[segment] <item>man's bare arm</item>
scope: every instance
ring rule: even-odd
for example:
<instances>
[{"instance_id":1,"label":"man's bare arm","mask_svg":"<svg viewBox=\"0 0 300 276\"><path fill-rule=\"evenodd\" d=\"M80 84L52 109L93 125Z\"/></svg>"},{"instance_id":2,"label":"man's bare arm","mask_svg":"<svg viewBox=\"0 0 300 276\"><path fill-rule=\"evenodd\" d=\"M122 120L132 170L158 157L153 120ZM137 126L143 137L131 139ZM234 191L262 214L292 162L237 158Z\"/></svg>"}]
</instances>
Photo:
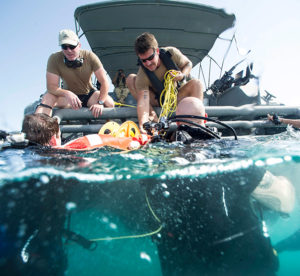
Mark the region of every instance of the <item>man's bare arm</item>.
<instances>
[{"instance_id":1,"label":"man's bare arm","mask_svg":"<svg viewBox=\"0 0 300 276\"><path fill-rule=\"evenodd\" d=\"M279 118L279 119L282 123L291 125L297 128L300 128L300 120L290 119Z\"/></svg>"},{"instance_id":2,"label":"man's bare arm","mask_svg":"<svg viewBox=\"0 0 300 276\"><path fill-rule=\"evenodd\" d=\"M137 103L137 110L139 125L140 129L142 133L146 133L147 132L143 129L143 125L144 123L149 121L149 103L150 101L149 90L140 90L142 91L138 91L137 98L138 96Z\"/></svg>"},{"instance_id":3,"label":"man's bare arm","mask_svg":"<svg viewBox=\"0 0 300 276\"><path fill-rule=\"evenodd\" d=\"M184 64L180 70L181 71L177 71L177 75L176 73L174 80L177 81L183 81L185 77L189 75L191 71L192 67L192 64L188 59L185 64Z\"/></svg>"},{"instance_id":4,"label":"man's bare arm","mask_svg":"<svg viewBox=\"0 0 300 276\"><path fill-rule=\"evenodd\" d=\"M77 109L81 108L81 102L79 99L72 91L60 88L59 84L60 78L58 75L48 72L46 74L47 92L56 96L61 97L65 97L67 100L68 104L70 104L73 109Z\"/></svg>"},{"instance_id":5,"label":"man's bare arm","mask_svg":"<svg viewBox=\"0 0 300 276\"><path fill-rule=\"evenodd\" d=\"M97 71L94 72L96 77L98 81L101 85L100 92L100 96L99 100L104 101L106 100L108 94L109 88L109 83L105 72L103 68L104 67L100 67Z\"/></svg>"},{"instance_id":6,"label":"man's bare arm","mask_svg":"<svg viewBox=\"0 0 300 276\"><path fill-rule=\"evenodd\" d=\"M277 116L276 120L277 119L280 122L286 124L291 125L297 128L300 128L300 119L287 119L281 118ZM272 115L268 114L268 118L270 121L274 121L276 123L275 119L275 115Z\"/></svg>"}]
</instances>

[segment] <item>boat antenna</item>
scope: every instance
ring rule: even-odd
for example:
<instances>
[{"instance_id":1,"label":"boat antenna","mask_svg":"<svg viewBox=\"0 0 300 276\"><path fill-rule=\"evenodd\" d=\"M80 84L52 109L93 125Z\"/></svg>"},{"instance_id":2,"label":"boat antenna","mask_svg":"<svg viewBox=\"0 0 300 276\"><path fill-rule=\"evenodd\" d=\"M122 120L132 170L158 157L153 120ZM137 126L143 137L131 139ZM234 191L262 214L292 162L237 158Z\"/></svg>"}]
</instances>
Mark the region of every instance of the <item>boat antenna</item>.
<instances>
[{"instance_id":1,"label":"boat antenna","mask_svg":"<svg viewBox=\"0 0 300 276\"><path fill-rule=\"evenodd\" d=\"M233 39L231 39L228 47L222 61L220 73L219 78L221 78L224 65L225 61L226 58L228 54L230 49L235 36L235 31L232 38Z\"/></svg>"},{"instance_id":2,"label":"boat antenna","mask_svg":"<svg viewBox=\"0 0 300 276\"><path fill-rule=\"evenodd\" d=\"M229 45L225 54L222 61L221 69L219 78L221 78L224 65L225 61L225 59L226 59L230 49L233 41L235 42L235 44L237 51L240 56L247 56L251 51L252 50L248 50L246 54L241 54L240 48L239 48L236 37L235 32L234 33L231 40L230 41Z\"/></svg>"},{"instance_id":3,"label":"boat antenna","mask_svg":"<svg viewBox=\"0 0 300 276\"><path fill-rule=\"evenodd\" d=\"M206 89L207 91L207 87L210 87L210 83L211 69L211 61L212 61L217 65L220 70L221 70L221 66L218 63L213 57L208 54L205 56L207 56L210 62L209 70L208 75L208 83L206 83L206 79L204 73L204 71L202 65L202 60L199 64L198 80L199 78L200 80L200 73L202 73L202 75L204 83Z\"/></svg>"}]
</instances>

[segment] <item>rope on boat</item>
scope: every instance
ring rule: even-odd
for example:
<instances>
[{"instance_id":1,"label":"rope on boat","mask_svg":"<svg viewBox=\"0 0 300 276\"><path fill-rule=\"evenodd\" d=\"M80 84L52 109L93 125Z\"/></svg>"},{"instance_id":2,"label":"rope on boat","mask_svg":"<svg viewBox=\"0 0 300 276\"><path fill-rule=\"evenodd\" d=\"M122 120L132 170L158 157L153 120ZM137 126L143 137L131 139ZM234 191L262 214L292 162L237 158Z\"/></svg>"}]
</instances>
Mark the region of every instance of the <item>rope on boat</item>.
<instances>
[{"instance_id":1,"label":"rope on boat","mask_svg":"<svg viewBox=\"0 0 300 276\"><path fill-rule=\"evenodd\" d=\"M178 72L174 70L170 70L165 73L164 78L164 89L162 92L160 96L160 105L162 106L161 113L160 112L159 120L163 117L168 117L171 113L175 112L177 105L177 97L178 91L174 79L178 73ZM163 98L164 102L162 103ZM172 77L170 73L172 73Z\"/></svg>"},{"instance_id":2,"label":"rope on boat","mask_svg":"<svg viewBox=\"0 0 300 276\"><path fill-rule=\"evenodd\" d=\"M116 102L114 102L115 105L129 107L136 108L136 106L125 104L120 103Z\"/></svg>"}]
</instances>

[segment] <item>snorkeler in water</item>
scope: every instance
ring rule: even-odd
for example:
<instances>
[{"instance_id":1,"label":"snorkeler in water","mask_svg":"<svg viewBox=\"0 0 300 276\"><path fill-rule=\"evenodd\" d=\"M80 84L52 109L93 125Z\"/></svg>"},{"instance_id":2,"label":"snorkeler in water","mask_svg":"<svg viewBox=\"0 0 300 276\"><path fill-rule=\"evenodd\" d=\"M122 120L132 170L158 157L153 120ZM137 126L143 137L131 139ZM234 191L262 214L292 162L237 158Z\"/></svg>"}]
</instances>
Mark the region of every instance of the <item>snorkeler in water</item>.
<instances>
[{"instance_id":1,"label":"snorkeler in water","mask_svg":"<svg viewBox=\"0 0 300 276\"><path fill-rule=\"evenodd\" d=\"M92 134L81 137L78 138L62 145L61 138L61 134L59 126L57 119L42 113L35 114L25 115L22 126L22 131L25 135L28 140L32 143L43 146L49 146L57 149L76 150L90 150L101 147L106 146L110 146L119 149L127 150L138 149L142 144L146 142L147 138L146 136L142 136L135 139L131 137L113 137L112 135L100 134Z\"/></svg>"}]
</instances>

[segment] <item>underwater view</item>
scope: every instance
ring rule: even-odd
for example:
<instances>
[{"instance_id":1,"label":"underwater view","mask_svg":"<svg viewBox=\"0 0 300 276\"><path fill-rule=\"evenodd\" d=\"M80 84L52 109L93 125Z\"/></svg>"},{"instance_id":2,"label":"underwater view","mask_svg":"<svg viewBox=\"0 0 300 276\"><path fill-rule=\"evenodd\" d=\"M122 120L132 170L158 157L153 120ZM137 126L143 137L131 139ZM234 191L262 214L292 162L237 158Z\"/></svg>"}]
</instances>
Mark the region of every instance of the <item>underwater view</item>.
<instances>
[{"instance_id":1,"label":"underwater view","mask_svg":"<svg viewBox=\"0 0 300 276\"><path fill-rule=\"evenodd\" d=\"M214 139L187 145L178 142L170 143L160 142L147 145L139 150L122 152L106 148L85 152L70 152L45 148L29 147L22 149L4 149L0 153L0 275L200 275L298 275L300 268L300 210L299 206L300 190L300 152L299 147L300 133L289 127L286 132L270 136L242 136L236 141L231 136L218 140Z\"/></svg>"}]
</instances>

